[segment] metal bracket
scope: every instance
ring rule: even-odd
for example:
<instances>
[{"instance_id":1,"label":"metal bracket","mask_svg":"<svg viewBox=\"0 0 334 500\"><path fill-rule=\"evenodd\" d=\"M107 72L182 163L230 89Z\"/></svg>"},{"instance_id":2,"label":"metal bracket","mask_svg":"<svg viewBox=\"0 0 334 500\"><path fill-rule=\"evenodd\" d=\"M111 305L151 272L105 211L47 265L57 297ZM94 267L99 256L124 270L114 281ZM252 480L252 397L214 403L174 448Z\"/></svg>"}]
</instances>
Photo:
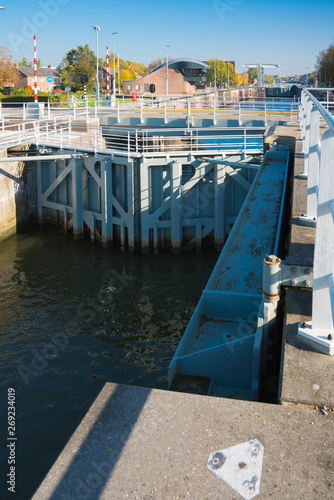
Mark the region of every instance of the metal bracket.
<instances>
[{"instance_id":1,"label":"metal bracket","mask_svg":"<svg viewBox=\"0 0 334 500\"><path fill-rule=\"evenodd\" d=\"M307 288L313 288L313 267L290 264L283 262L277 257L269 254L263 262L263 295L266 302L274 302L279 300L280 296L280 291L282 286L288 287Z\"/></svg>"},{"instance_id":2,"label":"metal bracket","mask_svg":"<svg viewBox=\"0 0 334 500\"><path fill-rule=\"evenodd\" d=\"M308 266L292 265L282 262L280 268L281 266L281 286L303 288L313 288L313 267Z\"/></svg>"}]
</instances>

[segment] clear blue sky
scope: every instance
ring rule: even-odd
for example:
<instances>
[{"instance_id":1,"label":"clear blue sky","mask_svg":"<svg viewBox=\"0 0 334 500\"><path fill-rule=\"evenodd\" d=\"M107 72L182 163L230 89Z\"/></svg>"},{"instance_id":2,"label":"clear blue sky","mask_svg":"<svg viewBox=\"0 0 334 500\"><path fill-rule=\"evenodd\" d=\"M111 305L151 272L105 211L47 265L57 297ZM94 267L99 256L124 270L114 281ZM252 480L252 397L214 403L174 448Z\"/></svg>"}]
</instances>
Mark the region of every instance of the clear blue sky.
<instances>
[{"instance_id":1,"label":"clear blue sky","mask_svg":"<svg viewBox=\"0 0 334 500\"><path fill-rule=\"evenodd\" d=\"M57 66L68 50L87 43L95 52L96 46L96 36L92 28L93 24L100 26L99 39L99 56L104 56L106 44L112 50L112 31L120 32L115 36L116 52L124 59L137 61L146 64L166 54L166 45L170 44L169 53L170 57L191 57L203 60L213 57L236 61L237 71L244 70L243 64L260 62L281 64L281 75L291 75L311 72L314 68L317 54L334 42L334 0L324 0L318 4L310 0L220 0L178 0L112 1L92 0L0 0L0 5L6 8L0 11L0 44L8 47L18 62L23 56L33 59L33 32L37 37L37 55L45 66L49 64Z\"/></svg>"}]
</instances>

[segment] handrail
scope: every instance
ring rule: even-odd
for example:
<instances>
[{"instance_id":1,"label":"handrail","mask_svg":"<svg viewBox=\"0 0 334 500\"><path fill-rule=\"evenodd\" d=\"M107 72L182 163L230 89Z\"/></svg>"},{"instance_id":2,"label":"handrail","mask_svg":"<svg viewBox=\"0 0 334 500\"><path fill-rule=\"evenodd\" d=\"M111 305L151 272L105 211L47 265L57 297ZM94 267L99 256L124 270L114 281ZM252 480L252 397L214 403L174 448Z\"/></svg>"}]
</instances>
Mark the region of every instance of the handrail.
<instances>
[{"instance_id":1,"label":"handrail","mask_svg":"<svg viewBox=\"0 0 334 500\"><path fill-rule=\"evenodd\" d=\"M300 114L300 118L304 149L304 172L303 177L307 179L307 215L300 216L300 223L316 227L314 258L313 293L312 302L312 322L302 322L298 328L298 339L310 345L316 350L330 355L334 354L334 278L333 257L334 235L334 184L332 180L332 175L334 155L334 119L316 98L308 90L304 90L302 94ZM320 143L320 114L328 128L322 135Z\"/></svg>"},{"instance_id":2,"label":"handrail","mask_svg":"<svg viewBox=\"0 0 334 500\"><path fill-rule=\"evenodd\" d=\"M323 106L308 90L304 90L306 96L311 100L325 120L327 122L326 123L333 133L334 133L334 119L333 117ZM326 90L328 89L323 89Z\"/></svg>"}]
</instances>

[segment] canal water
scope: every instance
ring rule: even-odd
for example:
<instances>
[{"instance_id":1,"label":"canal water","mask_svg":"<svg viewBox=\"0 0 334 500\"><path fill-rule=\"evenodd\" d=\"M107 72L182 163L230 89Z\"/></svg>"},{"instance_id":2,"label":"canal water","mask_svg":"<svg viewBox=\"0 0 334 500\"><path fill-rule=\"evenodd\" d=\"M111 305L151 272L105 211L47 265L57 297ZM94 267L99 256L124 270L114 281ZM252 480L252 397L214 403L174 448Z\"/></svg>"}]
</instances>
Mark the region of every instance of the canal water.
<instances>
[{"instance_id":1,"label":"canal water","mask_svg":"<svg viewBox=\"0 0 334 500\"><path fill-rule=\"evenodd\" d=\"M0 327L1 425L1 485L0 498L11 498L5 483L5 475L9 473L7 439L7 390L12 387L16 393L16 498L25 500L31 497L106 381L167 389L167 368L217 259L217 253L212 249L197 253L193 251L177 256L166 253L155 255L134 255L111 249L105 249L86 240L75 241L54 230L34 228L0 243L0 283L1 305Z\"/></svg>"}]
</instances>

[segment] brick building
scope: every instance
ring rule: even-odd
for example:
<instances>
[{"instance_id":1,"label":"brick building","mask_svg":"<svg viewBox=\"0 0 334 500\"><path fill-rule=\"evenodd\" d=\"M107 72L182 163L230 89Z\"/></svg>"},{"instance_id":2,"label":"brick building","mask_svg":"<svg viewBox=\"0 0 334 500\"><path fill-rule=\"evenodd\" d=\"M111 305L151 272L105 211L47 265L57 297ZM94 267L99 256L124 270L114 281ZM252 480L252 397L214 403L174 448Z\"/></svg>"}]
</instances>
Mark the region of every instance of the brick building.
<instances>
[{"instance_id":1,"label":"brick building","mask_svg":"<svg viewBox=\"0 0 334 500\"><path fill-rule=\"evenodd\" d=\"M45 68L37 68L37 87L38 91L42 92L46 92L51 91L61 86L62 78L60 74L50 66ZM34 67L18 67L19 75L19 79L15 85L15 89L24 88L30 86L34 88ZM48 77L52 77L53 81L48 83L47 79Z\"/></svg>"},{"instance_id":2,"label":"brick building","mask_svg":"<svg viewBox=\"0 0 334 500\"><path fill-rule=\"evenodd\" d=\"M205 62L193 59L185 59L179 58L168 61L168 95L177 94L177 95L188 94L196 94L197 88L201 88L206 81L206 74L209 67ZM150 85L154 83L155 89L155 94L160 95L166 95L167 65L164 63L148 75L134 80L123 81L123 93L129 95L135 93L139 95L151 95L150 90Z\"/></svg>"}]
</instances>

